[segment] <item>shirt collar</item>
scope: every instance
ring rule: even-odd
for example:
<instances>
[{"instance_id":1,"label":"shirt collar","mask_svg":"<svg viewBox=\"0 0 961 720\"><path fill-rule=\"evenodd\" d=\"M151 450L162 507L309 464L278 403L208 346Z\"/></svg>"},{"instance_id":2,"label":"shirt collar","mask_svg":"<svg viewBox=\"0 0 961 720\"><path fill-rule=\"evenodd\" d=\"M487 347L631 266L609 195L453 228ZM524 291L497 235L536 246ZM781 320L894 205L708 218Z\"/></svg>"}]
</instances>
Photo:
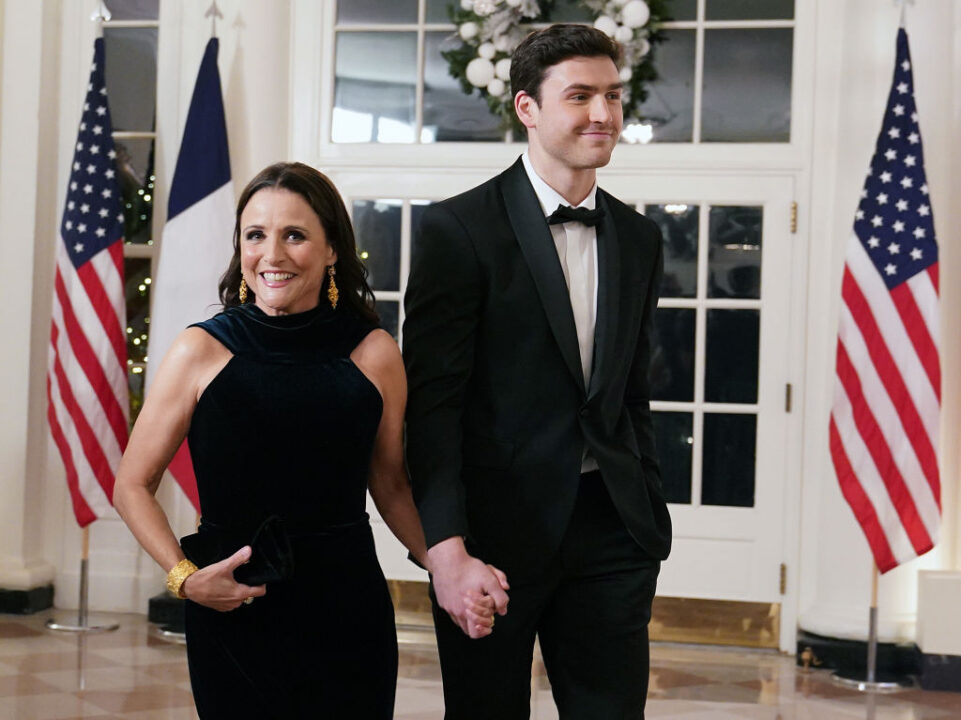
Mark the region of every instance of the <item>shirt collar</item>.
<instances>
[{"instance_id":1,"label":"shirt collar","mask_svg":"<svg viewBox=\"0 0 961 720\"><path fill-rule=\"evenodd\" d=\"M545 217L550 215L560 205L569 205L568 201L549 185L537 174L532 165L527 150L522 155L522 160L525 170L534 189ZM592 210L596 208L596 196L597 186L596 181L587 196L577 207L582 207Z\"/></svg>"}]
</instances>

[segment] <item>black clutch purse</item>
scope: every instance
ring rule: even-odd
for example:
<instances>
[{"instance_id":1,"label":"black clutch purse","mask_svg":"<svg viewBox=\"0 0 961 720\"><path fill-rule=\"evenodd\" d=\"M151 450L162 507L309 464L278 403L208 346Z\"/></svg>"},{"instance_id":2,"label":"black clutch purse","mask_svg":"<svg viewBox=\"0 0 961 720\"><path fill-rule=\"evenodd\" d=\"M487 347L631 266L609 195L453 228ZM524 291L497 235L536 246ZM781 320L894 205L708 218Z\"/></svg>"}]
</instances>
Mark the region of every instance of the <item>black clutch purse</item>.
<instances>
[{"instance_id":1,"label":"black clutch purse","mask_svg":"<svg viewBox=\"0 0 961 720\"><path fill-rule=\"evenodd\" d=\"M252 539L247 540L230 531L209 523L202 523L197 533L185 536L180 541L181 548L188 559L201 568L218 562L230 556L243 546L250 544L252 551L249 561L234 570L233 575L237 582L253 586L289 580L293 576L294 568L293 554L290 541L281 519L276 516L269 516L255 531Z\"/></svg>"}]
</instances>

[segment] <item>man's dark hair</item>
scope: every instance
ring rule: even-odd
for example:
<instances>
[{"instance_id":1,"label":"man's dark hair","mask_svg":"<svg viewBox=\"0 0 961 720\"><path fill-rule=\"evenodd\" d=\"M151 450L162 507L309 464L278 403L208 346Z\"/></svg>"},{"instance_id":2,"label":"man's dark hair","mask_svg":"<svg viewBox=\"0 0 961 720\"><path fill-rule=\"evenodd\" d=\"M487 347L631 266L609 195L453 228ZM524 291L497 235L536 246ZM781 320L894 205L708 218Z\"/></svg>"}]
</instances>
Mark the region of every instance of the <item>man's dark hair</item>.
<instances>
[{"instance_id":1,"label":"man's dark hair","mask_svg":"<svg viewBox=\"0 0 961 720\"><path fill-rule=\"evenodd\" d=\"M553 66L573 57L592 57L605 56L610 58L616 66L620 66L622 59L622 50L619 44L602 32L590 26L578 24L555 24L543 29L532 32L518 46L512 54L510 74L510 86L513 97L522 90L532 97L540 106L540 89L547 71Z\"/></svg>"}]
</instances>

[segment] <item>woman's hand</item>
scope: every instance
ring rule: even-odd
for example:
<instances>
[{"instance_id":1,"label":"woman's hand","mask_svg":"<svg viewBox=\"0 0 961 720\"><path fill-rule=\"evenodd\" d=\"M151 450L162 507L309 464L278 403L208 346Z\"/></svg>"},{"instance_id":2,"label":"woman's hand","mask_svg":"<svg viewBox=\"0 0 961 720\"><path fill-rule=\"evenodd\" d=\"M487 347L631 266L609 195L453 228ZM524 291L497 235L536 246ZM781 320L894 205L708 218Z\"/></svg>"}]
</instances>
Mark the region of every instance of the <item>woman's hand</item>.
<instances>
[{"instance_id":1,"label":"woman's hand","mask_svg":"<svg viewBox=\"0 0 961 720\"><path fill-rule=\"evenodd\" d=\"M249 560L252 551L250 546L245 546L228 558L199 570L190 575L184 582L181 589L184 595L192 601L210 608L223 612L234 610L249 598L261 597L266 594L266 585L250 586L236 582L233 575L235 569Z\"/></svg>"},{"instance_id":2,"label":"woman's hand","mask_svg":"<svg viewBox=\"0 0 961 720\"><path fill-rule=\"evenodd\" d=\"M495 605L493 597L489 595L483 595L474 589L463 596L468 632L468 636L472 639L478 639L490 635L493 631L495 620Z\"/></svg>"}]
</instances>

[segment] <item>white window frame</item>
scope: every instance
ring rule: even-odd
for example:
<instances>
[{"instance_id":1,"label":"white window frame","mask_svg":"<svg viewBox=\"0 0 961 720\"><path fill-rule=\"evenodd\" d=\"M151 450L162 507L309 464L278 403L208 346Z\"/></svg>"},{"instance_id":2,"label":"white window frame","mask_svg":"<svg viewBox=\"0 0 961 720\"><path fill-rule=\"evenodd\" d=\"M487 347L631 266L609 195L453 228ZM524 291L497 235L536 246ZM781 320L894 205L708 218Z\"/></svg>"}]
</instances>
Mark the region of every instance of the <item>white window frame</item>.
<instances>
[{"instance_id":1,"label":"white window frame","mask_svg":"<svg viewBox=\"0 0 961 720\"><path fill-rule=\"evenodd\" d=\"M814 117L812 108L814 69L813 61L815 6L811 0L796 0L795 20L735 21L681 21L664 24L666 29L692 29L696 31L696 67L694 109L694 142L619 146L610 169L654 171L701 170L801 171L810 163L809 150ZM367 168L387 165L408 168L450 167L450 157L458 158L458 168L503 169L523 151L524 143L458 142L393 144L389 143L335 143L331 141L331 111L334 97L336 54L336 0L319 3L308 0L291 0L291 33L290 88L292 101L289 139L292 157L321 162L322 166ZM778 28L793 27L791 110L791 141L783 143L740 143L700 142L701 70L705 30L728 28ZM423 70L423 32L454 27L447 24L352 25L342 32L386 30L419 32L418 74ZM418 81L417 123L420 128L422 87ZM699 0L699 17L704 17L704 0Z\"/></svg>"}]
</instances>

